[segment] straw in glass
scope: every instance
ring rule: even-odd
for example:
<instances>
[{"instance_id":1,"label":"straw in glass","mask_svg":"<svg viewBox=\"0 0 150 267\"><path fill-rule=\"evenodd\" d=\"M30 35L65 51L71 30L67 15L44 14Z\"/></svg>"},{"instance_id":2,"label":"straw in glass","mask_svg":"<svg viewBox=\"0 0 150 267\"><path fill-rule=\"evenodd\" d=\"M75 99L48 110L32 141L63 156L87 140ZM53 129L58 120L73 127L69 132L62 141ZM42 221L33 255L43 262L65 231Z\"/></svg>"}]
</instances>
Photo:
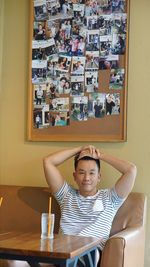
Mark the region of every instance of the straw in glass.
<instances>
[{"instance_id":1,"label":"straw in glass","mask_svg":"<svg viewBox=\"0 0 150 267\"><path fill-rule=\"evenodd\" d=\"M0 200L0 207L1 207L3 199L3 197L1 197Z\"/></svg>"},{"instance_id":2,"label":"straw in glass","mask_svg":"<svg viewBox=\"0 0 150 267\"><path fill-rule=\"evenodd\" d=\"M48 217L48 236L50 236L51 226L51 217L50 219L51 211L51 196L49 199L49 204Z\"/></svg>"}]
</instances>

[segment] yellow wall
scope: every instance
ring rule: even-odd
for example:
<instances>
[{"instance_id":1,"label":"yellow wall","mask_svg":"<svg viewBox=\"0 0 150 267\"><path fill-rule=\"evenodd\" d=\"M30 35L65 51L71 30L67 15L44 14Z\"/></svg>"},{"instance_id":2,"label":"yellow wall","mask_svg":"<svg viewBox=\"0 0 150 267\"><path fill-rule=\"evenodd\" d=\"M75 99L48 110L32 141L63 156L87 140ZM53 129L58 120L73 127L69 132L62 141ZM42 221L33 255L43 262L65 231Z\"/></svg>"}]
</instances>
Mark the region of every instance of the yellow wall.
<instances>
[{"instance_id":1,"label":"yellow wall","mask_svg":"<svg viewBox=\"0 0 150 267\"><path fill-rule=\"evenodd\" d=\"M4 5L4 35L3 42L0 37L0 53L3 43L3 61L2 68L0 67L0 73L2 69L2 79L0 82L0 174L0 184L31 185L45 186L46 185L42 168L42 157L50 152L55 151L61 148L66 148L79 145L79 143L56 142L48 142L44 143L40 142L28 142L26 138L27 105L28 55L28 35L29 1L25 0L0 0L0 9ZM150 9L150 0L131 0L130 10L129 69L128 96L128 109L127 130L128 138L126 143L92 143L102 149L117 156L134 161L138 168L138 174L134 190L144 192L148 197L148 201L150 198L150 141L150 87L149 83L150 73L150 37L149 33L150 19L149 13ZM102 187L111 185L115 182L115 178L118 174L108 166L102 165L103 169L102 173L103 179L101 185ZM147 232L146 250L145 261L145 267L150 267L150 243L147 241L150 240L150 210L148 205ZM72 167L68 169L68 165L66 164L61 168L67 177L71 177ZM3 32L0 26L0 35Z\"/></svg>"}]
</instances>

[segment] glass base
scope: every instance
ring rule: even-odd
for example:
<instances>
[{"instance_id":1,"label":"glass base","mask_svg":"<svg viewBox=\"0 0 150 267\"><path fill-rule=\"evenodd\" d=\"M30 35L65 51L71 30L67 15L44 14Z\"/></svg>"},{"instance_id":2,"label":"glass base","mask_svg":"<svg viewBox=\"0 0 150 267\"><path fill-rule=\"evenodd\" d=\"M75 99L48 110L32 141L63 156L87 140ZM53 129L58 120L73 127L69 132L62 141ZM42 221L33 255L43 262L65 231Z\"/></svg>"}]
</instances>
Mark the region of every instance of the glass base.
<instances>
[{"instance_id":1,"label":"glass base","mask_svg":"<svg viewBox=\"0 0 150 267\"><path fill-rule=\"evenodd\" d=\"M41 239L53 239L54 237L54 235L50 235L50 236L42 234L41 235Z\"/></svg>"}]
</instances>

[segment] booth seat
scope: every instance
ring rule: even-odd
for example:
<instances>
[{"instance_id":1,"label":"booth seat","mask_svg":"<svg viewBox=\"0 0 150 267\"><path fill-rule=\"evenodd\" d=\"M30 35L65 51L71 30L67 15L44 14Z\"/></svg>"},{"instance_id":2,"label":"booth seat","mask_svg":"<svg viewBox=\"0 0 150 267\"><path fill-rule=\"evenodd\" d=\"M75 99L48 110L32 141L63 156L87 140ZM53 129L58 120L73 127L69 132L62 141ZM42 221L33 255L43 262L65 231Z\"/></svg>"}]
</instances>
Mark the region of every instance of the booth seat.
<instances>
[{"instance_id":1,"label":"booth seat","mask_svg":"<svg viewBox=\"0 0 150 267\"><path fill-rule=\"evenodd\" d=\"M107 241L101 256L101 261L98 265L98 267L144 267L144 255L145 235L146 213L146 197L144 194L131 192L126 200L115 216L112 226L110 237ZM60 212L58 204L54 198L51 195L49 188L41 187L22 186L0 185L0 197L3 197L3 201L0 210L0 232L15 231L15 230L20 231L29 232L33 231L40 232L40 227L41 213L48 212L48 207L49 197L52 197L52 213L55 213L56 218L55 225L55 233L58 233L59 228ZM0 260L0 267L29 267L27 262ZM40 263L42 267L48 266L52 267L53 265Z\"/></svg>"}]
</instances>

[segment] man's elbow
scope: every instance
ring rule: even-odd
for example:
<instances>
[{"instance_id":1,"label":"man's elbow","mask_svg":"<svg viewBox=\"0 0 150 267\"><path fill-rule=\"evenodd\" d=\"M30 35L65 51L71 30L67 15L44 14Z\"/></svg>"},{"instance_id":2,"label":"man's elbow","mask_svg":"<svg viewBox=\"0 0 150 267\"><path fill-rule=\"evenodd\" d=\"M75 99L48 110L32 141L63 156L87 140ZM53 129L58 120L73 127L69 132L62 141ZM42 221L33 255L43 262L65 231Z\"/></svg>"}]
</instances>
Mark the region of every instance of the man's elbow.
<instances>
[{"instance_id":1,"label":"man's elbow","mask_svg":"<svg viewBox=\"0 0 150 267\"><path fill-rule=\"evenodd\" d=\"M49 161L47 156L43 158L43 166L46 167L47 166Z\"/></svg>"},{"instance_id":2,"label":"man's elbow","mask_svg":"<svg viewBox=\"0 0 150 267\"><path fill-rule=\"evenodd\" d=\"M131 165L129 169L129 171L134 181L135 181L137 173L137 168L135 164L131 163Z\"/></svg>"}]
</instances>

